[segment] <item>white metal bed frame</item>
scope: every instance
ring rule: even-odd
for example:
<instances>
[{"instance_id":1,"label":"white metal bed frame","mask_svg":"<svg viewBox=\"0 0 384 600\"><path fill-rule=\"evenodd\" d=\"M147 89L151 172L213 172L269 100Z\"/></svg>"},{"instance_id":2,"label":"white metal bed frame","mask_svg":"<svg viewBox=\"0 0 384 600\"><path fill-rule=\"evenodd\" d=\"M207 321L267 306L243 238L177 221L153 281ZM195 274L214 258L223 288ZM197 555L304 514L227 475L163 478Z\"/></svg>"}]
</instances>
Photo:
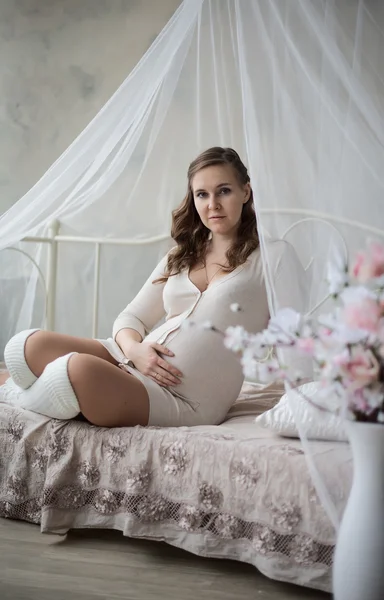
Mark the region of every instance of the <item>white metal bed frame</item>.
<instances>
[{"instance_id":1,"label":"white metal bed frame","mask_svg":"<svg viewBox=\"0 0 384 600\"><path fill-rule=\"evenodd\" d=\"M12 246L5 249L19 252L28 258L37 270L40 282L43 288L45 296L45 328L49 330L55 330L55 316L56 290L58 263L58 250L59 244L72 243L82 243L94 246L94 254L95 258L94 271L92 323L92 337L96 339L98 332L99 298L100 280L100 260L102 245L127 246L149 245L170 239L169 234L143 239L137 239L90 237L60 234L60 223L56 220L51 223L47 236L29 236L23 239L23 242L39 243L48 244L48 261L46 275L41 269L34 259L25 250ZM348 258L347 246L343 237L337 228L336 224L358 229L375 236L384 237L384 231L374 227L363 225L358 222L315 211L308 211L294 208L290 209L263 209L260 214L272 214L276 213L301 216L300 220L288 227L282 236L284 240L295 227L307 222L319 222L332 228L340 237L346 259ZM317 310L327 299L326 296L310 312ZM311 259L305 270L309 269L313 259Z\"/></svg>"}]
</instances>

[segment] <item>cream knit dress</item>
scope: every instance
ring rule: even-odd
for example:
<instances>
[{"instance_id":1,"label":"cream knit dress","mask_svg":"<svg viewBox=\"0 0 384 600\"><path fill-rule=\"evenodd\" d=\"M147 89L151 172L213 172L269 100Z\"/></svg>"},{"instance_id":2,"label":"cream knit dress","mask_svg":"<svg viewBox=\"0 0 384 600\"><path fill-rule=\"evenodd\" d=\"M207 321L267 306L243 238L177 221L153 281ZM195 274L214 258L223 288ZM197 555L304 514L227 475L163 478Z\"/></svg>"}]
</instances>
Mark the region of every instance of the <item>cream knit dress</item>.
<instances>
[{"instance_id":1,"label":"cream knit dress","mask_svg":"<svg viewBox=\"0 0 384 600\"><path fill-rule=\"evenodd\" d=\"M170 277L166 283L151 283L164 274L167 256L162 259L137 295L120 314L114 323L112 337L107 340L99 340L116 360L125 364L126 370L141 381L146 387L150 403L149 426L185 426L217 424L223 421L229 409L238 397L244 379L239 359L230 351L225 348L222 336L204 328L205 322L224 332L228 326L241 325L250 332L256 333L266 327L269 317L269 311L260 250L256 249L243 265L211 282L206 291L202 292L192 283L186 270L175 276ZM164 388L138 371L124 356L114 340L118 332L125 327L138 332L144 340L166 345L176 356L165 359L183 373L182 383L173 387ZM291 283L293 269L300 271L297 259L291 246L284 241L270 242L269 255L272 259L274 278L282 283L285 277ZM241 307L241 312L232 312L229 306L237 302ZM155 327L164 317L165 321L161 326ZM298 289L298 299L302 295Z\"/></svg>"}]
</instances>

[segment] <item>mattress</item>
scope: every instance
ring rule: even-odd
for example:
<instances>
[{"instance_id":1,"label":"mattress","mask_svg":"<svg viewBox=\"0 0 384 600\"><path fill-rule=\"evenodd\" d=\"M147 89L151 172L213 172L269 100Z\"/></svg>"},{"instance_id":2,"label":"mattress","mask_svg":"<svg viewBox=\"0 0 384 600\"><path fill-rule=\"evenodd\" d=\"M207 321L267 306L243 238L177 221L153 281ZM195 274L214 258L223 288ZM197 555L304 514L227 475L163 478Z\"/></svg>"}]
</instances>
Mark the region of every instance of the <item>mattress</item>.
<instances>
[{"instance_id":1,"label":"mattress","mask_svg":"<svg viewBox=\"0 0 384 600\"><path fill-rule=\"evenodd\" d=\"M41 531L62 534L73 528L103 528L120 530L127 536L163 541L201 556L231 559L251 563L270 578L328 591L331 586L331 571L335 532L319 500L308 470L306 459L299 440L284 439L264 430L254 422L254 414L246 410L247 400L257 404L257 395L243 396L239 411L234 410L225 423L215 426L169 428L143 427L107 429L93 426L85 422L55 420L5 404L0 389L0 516L40 524ZM345 506L351 484L352 464L349 446L343 443L312 442L313 452L326 477L340 514Z\"/></svg>"}]
</instances>

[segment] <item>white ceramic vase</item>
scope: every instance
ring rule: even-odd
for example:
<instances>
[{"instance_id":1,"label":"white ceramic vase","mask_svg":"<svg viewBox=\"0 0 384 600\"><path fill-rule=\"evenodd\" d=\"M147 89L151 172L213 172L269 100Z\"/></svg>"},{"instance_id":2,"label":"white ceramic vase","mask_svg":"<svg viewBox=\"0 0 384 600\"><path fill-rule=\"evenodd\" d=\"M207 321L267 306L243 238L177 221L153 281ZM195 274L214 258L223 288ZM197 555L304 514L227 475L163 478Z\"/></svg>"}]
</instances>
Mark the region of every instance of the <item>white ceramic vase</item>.
<instances>
[{"instance_id":1,"label":"white ceramic vase","mask_svg":"<svg viewBox=\"0 0 384 600\"><path fill-rule=\"evenodd\" d=\"M354 471L352 487L337 539L333 570L333 591L335 600L384 600L384 425L350 421L346 427L352 450Z\"/></svg>"}]
</instances>

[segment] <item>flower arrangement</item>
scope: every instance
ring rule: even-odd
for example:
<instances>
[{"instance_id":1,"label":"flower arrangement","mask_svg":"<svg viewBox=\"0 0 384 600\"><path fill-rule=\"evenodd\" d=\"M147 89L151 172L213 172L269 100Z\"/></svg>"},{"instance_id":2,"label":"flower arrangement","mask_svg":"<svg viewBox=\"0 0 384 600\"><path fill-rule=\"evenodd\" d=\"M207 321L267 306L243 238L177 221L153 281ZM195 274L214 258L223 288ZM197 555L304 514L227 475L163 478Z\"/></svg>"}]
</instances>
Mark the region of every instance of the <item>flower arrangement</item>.
<instances>
[{"instance_id":1,"label":"flower arrangement","mask_svg":"<svg viewBox=\"0 0 384 600\"><path fill-rule=\"evenodd\" d=\"M321 410L334 410L341 415L355 420L384 423L384 245L372 242L365 251L359 252L351 268L340 259L335 260L328 268L329 291L335 302L335 308L330 314L316 318L304 317L291 309L283 309L270 319L267 329L257 334L250 334L240 326L228 328L225 333L224 344L240 356L245 377L255 379L266 383L274 381L286 381L289 387L294 387L303 382L303 374L293 373L283 362L284 351L292 351L311 358L316 368L320 382L319 402L314 403L312 399L305 398ZM237 305L232 305L231 309L235 311L242 309Z\"/></svg>"}]
</instances>

